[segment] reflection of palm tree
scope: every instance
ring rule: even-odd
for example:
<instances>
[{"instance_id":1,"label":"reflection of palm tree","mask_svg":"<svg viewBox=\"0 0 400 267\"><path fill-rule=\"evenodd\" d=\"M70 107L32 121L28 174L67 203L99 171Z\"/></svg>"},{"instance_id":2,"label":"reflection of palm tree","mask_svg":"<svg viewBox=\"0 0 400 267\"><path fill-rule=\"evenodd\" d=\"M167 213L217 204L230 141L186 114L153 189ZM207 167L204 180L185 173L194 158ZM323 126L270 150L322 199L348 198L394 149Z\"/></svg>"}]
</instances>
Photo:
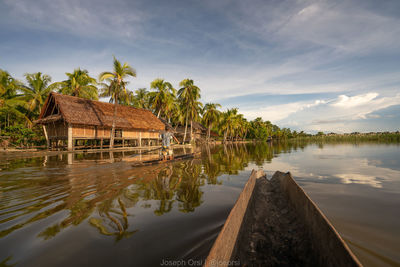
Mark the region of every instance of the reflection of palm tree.
<instances>
[{"instance_id":1,"label":"reflection of palm tree","mask_svg":"<svg viewBox=\"0 0 400 267\"><path fill-rule=\"evenodd\" d=\"M12 267L16 265L17 263L12 264L10 263L6 263L12 259L12 256L8 256L8 257L4 259L4 260L0 262L0 266L3 267Z\"/></svg>"},{"instance_id":2,"label":"reflection of palm tree","mask_svg":"<svg viewBox=\"0 0 400 267\"><path fill-rule=\"evenodd\" d=\"M99 210L99 215L104 219L100 219L92 217L89 221L91 225L95 227L99 230L101 234L112 236L116 236L116 241L118 241L125 237L126 238L131 236L139 230L127 231L129 225L127 217L128 215L126 210L125 205L119 197L117 200L119 206L119 210L113 206L113 199L109 199L105 201L100 205ZM109 223L108 224L112 229L110 230L102 224L105 220L106 222L108 218Z\"/></svg>"},{"instance_id":3,"label":"reflection of palm tree","mask_svg":"<svg viewBox=\"0 0 400 267\"><path fill-rule=\"evenodd\" d=\"M7 189L2 193L11 196L15 192L29 189L34 192L42 192L43 196L36 201L32 201L33 196L29 199L23 199L24 207L16 212L12 211L4 213L0 223L7 224L11 226L0 230L0 238L4 237L15 231L45 220L55 214L65 211L69 212L68 217L45 229L38 235L45 239L52 238L68 226L81 224L89 218L89 223L98 229L100 233L109 236L115 236L117 240L133 235L138 230L128 231L129 215L130 208L136 206L139 201L158 200L154 213L160 215L170 212L175 207L182 212L192 212L202 204L203 191L201 187L206 183L214 185L222 184L218 179L222 174L235 174L244 169L249 162L254 162L260 166L269 161L276 155L291 148L293 144L287 143L273 145L266 143L258 143L257 145L249 144L244 144L221 146L208 146L202 155L202 164L197 164L193 161L181 161L174 164L162 164L155 166L149 166L130 171L131 175L123 175L115 173L111 176L91 177L86 178L76 176L77 173L71 173L67 176L71 178L67 181L50 181L49 177L18 180L5 178L0 181L0 185ZM10 168L20 168L28 164L40 165L42 159L35 158L25 161L13 163ZM15 203L11 200L14 198L4 197L3 207L12 207ZM42 190L57 182L57 189L48 194ZM296 143L294 147L304 147L306 143ZM144 208L151 208L150 204L144 202ZM96 185L88 191L90 185ZM71 171L78 170L71 167ZM93 216L98 211L99 215ZM53 200L56 195L57 201Z\"/></svg>"},{"instance_id":4,"label":"reflection of palm tree","mask_svg":"<svg viewBox=\"0 0 400 267\"><path fill-rule=\"evenodd\" d=\"M222 185L222 182L217 179L220 175L221 173L221 169L220 169L218 164L213 163L210 161L205 161L207 162L203 162L204 166L204 172L207 176L207 180L208 184L218 185Z\"/></svg>"},{"instance_id":5,"label":"reflection of palm tree","mask_svg":"<svg viewBox=\"0 0 400 267\"><path fill-rule=\"evenodd\" d=\"M94 205L93 205L88 201L83 200L85 199L81 199L71 207L70 208L70 213L68 217L60 223L58 223L47 228L42 232L37 235L41 237L42 237L46 240L52 238L62 230L72 224L74 225L78 225L90 216L94 209Z\"/></svg>"},{"instance_id":6,"label":"reflection of palm tree","mask_svg":"<svg viewBox=\"0 0 400 267\"><path fill-rule=\"evenodd\" d=\"M200 206L202 202L201 198L202 198L203 193L200 189L200 187L205 184L202 180L201 171L201 165L197 165L192 162L192 161L185 162L187 168L185 168L183 173L185 178L182 182L178 190L177 195L177 199L181 204L179 210L186 213L194 211L196 207Z\"/></svg>"},{"instance_id":7,"label":"reflection of palm tree","mask_svg":"<svg viewBox=\"0 0 400 267\"><path fill-rule=\"evenodd\" d=\"M174 198L175 192L181 181L181 177L178 176L174 173L172 165L168 166L158 173L158 176L149 183L151 192L151 198L153 199L160 200L159 207L153 212L157 215L162 215L171 211L173 202L174 202Z\"/></svg>"}]
</instances>

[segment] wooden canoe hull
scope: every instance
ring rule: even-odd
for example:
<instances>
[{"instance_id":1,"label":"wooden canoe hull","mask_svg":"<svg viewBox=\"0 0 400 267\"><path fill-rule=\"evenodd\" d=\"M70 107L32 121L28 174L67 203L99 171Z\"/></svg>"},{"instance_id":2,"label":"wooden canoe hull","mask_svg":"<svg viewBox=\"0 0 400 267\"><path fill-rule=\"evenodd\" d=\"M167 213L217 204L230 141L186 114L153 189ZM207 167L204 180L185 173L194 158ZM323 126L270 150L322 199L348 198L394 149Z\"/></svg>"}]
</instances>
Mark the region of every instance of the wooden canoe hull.
<instances>
[{"instance_id":1,"label":"wooden canoe hull","mask_svg":"<svg viewBox=\"0 0 400 267\"><path fill-rule=\"evenodd\" d=\"M310 235L312 246L318 256L318 261L320 266L361 266L361 264L352 252L333 226L322 212L292 177L290 173L275 172L274 178L278 178L281 190L287 199L290 205L294 207L299 218L305 225ZM238 246L245 231L247 231L246 226L249 219L250 210L254 208L255 199L254 194L257 179L266 177L265 173L261 170L257 171L253 171L249 179L229 215L208 256L205 262L205 266L236 266L241 264L234 261L238 252Z\"/></svg>"}]
</instances>

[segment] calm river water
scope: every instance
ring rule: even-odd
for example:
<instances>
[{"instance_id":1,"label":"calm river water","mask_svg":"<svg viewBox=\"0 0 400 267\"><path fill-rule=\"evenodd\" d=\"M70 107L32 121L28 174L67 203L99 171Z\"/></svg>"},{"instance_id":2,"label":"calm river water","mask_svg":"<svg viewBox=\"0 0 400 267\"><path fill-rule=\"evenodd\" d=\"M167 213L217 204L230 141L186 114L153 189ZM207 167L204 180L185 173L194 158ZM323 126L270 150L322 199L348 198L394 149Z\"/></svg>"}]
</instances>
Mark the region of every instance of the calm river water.
<instances>
[{"instance_id":1,"label":"calm river water","mask_svg":"<svg viewBox=\"0 0 400 267\"><path fill-rule=\"evenodd\" d=\"M165 260L201 260L205 258L240 192L253 169L263 168L270 177L277 170L290 172L331 221L365 266L400 265L400 146L384 144L300 144L272 145L259 143L201 147L201 158L167 164L136 168L131 167L132 161L140 159L131 152L63 154L51 156L21 158L4 154L0 155L0 266L158 266ZM190 152L179 149L176 153Z\"/></svg>"}]
</instances>

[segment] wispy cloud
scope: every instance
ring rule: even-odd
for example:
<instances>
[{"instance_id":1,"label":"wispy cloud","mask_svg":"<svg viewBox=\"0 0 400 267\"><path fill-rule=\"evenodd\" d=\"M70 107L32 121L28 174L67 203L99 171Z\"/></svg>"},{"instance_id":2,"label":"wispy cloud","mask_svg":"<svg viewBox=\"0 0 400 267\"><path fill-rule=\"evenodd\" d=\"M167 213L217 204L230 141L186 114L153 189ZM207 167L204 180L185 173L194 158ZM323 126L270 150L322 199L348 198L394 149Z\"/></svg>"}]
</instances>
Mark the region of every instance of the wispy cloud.
<instances>
[{"instance_id":1,"label":"wispy cloud","mask_svg":"<svg viewBox=\"0 0 400 267\"><path fill-rule=\"evenodd\" d=\"M370 93L352 96L340 95L332 99L324 99L316 100L312 102L306 101L277 105L273 105L265 107L258 107L252 110L245 110L245 115L251 118L262 117L280 125L310 131L355 131L356 129L350 125L345 125L357 120L364 120L372 118L377 118L377 115L371 113L396 105L400 105L400 94L386 97L379 97L379 93ZM337 128L338 124L341 128Z\"/></svg>"},{"instance_id":2,"label":"wispy cloud","mask_svg":"<svg viewBox=\"0 0 400 267\"><path fill-rule=\"evenodd\" d=\"M378 3L370 10L354 1L329 1L307 0L305 1L281 1L277 4L263 4L259 0L257 4L249 4L245 2L235 2L238 7L228 16L244 30L254 32L262 38L282 44L287 48L294 48L300 45L304 48L311 45L318 47L329 47L339 52L363 54L376 49L396 49L398 45L400 29L400 18L380 14L372 10L379 8ZM233 4L229 1L225 3L228 9Z\"/></svg>"},{"instance_id":3,"label":"wispy cloud","mask_svg":"<svg viewBox=\"0 0 400 267\"><path fill-rule=\"evenodd\" d=\"M130 39L141 34L141 25L149 16L143 13L132 4L128 6L128 2L117 0L112 2L104 1L98 1L94 2L90 1L74 0L59 0L55 1L49 0L37 0L33 1L25 0L4 0L5 5L8 6L11 15L19 18L17 23L31 28L56 32L68 33L81 36L88 37L94 36L99 37L104 37L117 36Z\"/></svg>"},{"instance_id":4,"label":"wispy cloud","mask_svg":"<svg viewBox=\"0 0 400 267\"><path fill-rule=\"evenodd\" d=\"M277 123L282 120L287 118L291 115L316 106L321 105L327 103L323 100L317 100L312 103L306 101L302 102L297 102L285 104L268 106L264 108L262 107L255 110L246 110L245 115L251 118L262 117L267 119L275 123Z\"/></svg>"}]
</instances>

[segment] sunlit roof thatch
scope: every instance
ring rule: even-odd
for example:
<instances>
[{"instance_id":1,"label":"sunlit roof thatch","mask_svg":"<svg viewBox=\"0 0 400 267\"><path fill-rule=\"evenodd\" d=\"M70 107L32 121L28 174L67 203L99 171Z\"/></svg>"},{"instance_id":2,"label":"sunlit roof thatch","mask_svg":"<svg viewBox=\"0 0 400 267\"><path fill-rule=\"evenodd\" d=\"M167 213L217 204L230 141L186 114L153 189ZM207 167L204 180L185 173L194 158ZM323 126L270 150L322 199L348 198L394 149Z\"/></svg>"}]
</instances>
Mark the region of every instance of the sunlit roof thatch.
<instances>
[{"instance_id":1,"label":"sunlit roof thatch","mask_svg":"<svg viewBox=\"0 0 400 267\"><path fill-rule=\"evenodd\" d=\"M114 108L114 104L97 101L94 101L76 97L64 95L52 92L47 99L39 117L36 123L45 124L55 119L55 115L49 114L48 110L52 108L48 105L53 105L55 103L61 116L60 118L66 122L71 124L95 126L112 127ZM145 109L140 109L129 106L117 105L116 124L116 128L135 129L139 129L153 131L162 131L165 129L165 125L150 111ZM52 120L49 121L48 117L52 117ZM50 101L53 97L54 101Z\"/></svg>"}]
</instances>

